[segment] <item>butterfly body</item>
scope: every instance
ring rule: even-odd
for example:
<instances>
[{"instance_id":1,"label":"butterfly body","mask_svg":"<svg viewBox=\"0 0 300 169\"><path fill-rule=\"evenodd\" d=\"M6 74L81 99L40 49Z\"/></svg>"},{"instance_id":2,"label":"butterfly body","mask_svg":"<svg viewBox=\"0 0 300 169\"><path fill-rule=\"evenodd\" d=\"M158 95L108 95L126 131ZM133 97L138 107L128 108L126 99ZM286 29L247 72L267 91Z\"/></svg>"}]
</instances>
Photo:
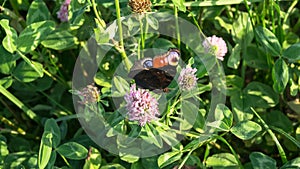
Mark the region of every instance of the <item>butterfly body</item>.
<instances>
[{"instance_id":1,"label":"butterfly body","mask_svg":"<svg viewBox=\"0 0 300 169\"><path fill-rule=\"evenodd\" d=\"M134 65L131 69L129 75L129 77L134 79L138 87L151 90L162 90L166 89L173 79L176 73L176 66L178 65L179 57L180 59L180 54L179 50L175 49L170 49L167 53L157 56L152 59L153 58L146 58L136 61Z\"/></svg>"}]
</instances>

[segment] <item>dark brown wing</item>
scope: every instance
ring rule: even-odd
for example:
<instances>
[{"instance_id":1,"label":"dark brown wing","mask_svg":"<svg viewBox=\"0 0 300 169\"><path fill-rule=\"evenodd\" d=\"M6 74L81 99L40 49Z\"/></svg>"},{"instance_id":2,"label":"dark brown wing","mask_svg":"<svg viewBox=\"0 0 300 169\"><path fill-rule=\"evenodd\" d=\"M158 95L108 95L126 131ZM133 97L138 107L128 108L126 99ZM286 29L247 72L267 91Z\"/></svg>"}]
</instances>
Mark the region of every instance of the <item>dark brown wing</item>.
<instances>
[{"instance_id":1,"label":"dark brown wing","mask_svg":"<svg viewBox=\"0 0 300 169\"><path fill-rule=\"evenodd\" d=\"M151 69L143 70L142 70L136 74L133 78L135 81L138 87L151 90L162 89L166 89L173 79L173 76L172 76L167 72L163 70L154 68L149 68Z\"/></svg>"}]
</instances>

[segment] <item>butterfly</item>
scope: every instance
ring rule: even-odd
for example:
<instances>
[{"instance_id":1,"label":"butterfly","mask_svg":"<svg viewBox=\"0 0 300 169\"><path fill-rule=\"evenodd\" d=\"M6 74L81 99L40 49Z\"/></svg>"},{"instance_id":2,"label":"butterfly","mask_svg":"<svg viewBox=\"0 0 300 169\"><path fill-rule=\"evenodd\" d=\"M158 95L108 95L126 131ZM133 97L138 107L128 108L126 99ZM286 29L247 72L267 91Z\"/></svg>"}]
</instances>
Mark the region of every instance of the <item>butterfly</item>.
<instances>
[{"instance_id":1,"label":"butterfly","mask_svg":"<svg viewBox=\"0 0 300 169\"><path fill-rule=\"evenodd\" d=\"M171 48L166 53L156 56L153 58L147 57L142 59L135 62L130 71L128 76L133 79L135 80L136 85L140 88L152 90L163 90L167 89L167 88L173 79L176 73L176 67L178 64L180 57L180 53L179 49Z\"/></svg>"}]
</instances>

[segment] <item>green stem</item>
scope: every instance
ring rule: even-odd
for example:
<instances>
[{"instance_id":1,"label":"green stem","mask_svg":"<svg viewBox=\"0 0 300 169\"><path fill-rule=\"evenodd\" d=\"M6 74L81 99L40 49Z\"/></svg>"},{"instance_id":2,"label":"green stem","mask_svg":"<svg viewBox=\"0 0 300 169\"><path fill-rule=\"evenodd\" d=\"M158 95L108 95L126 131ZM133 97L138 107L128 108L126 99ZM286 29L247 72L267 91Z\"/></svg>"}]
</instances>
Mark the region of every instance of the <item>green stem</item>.
<instances>
[{"instance_id":1,"label":"green stem","mask_svg":"<svg viewBox=\"0 0 300 169\"><path fill-rule=\"evenodd\" d=\"M232 147L224 138L220 136L216 136L217 139L221 141L227 145L234 156L236 160L238 163L240 169L243 169L243 166L240 160L239 159L237 154Z\"/></svg>"},{"instance_id":2,"label":"green stem","mask_svg":"<svg viewBox=\"0 0 300 169\"><path fill-rule=\"evenodd\" d=\"M176 28L177 44L179 50L180 48L180 42L181 44L180 36L180 32L178 20L178 10L176 6L174 8L175 24Z\"/></svg>"},{"instance_id":3,"label":"green stem","mask_svg":"<svg viewBox=\"0 0 300 169\"><path fill-rule=\"evenodd\" d=\"M275 35L276 31L275 25L274 10L274 4L273 0L270 1L271 4L269 10L270 8L270 12L272 20L272 31Z\"/></svg>"},{"instance_id":4,"label":"green stem","mask_svg":"<svg viewBox=\"0 0 300 169\"><path fill-rule=\"evenodd\" d=\"M63 155L60 155L64 161L67 165L69 167L72 169L73 169L73 168L68 161Z\"/></svg>"},{"instance_id":5,"label":"green stem","mask_svg":"<svg viewBox=\"0 0 300 169\"><path fill-rule=\"evenodd\" d=\"M299 0L294 0L292 4L290 6L284 18L282 23L284 23L282 24L286 23L287 20L291 14L296 5L297 5L298 1Z\"/></svg>"},{"instance_id":6,"label":"green stem","mask_svg":"<svg viewBox=\"0 0 300 169\"><path fill-rule=\"evenodd\" d=\"M22 134L20 135L25 135L26 134L25 130L24 130L21 128L17 126L12 122L8 119L3 116L0 115L0 121L3 123L16 129L17 133Z\"/></svg>"},{"instance_id":7,"label":"green stem","mask_svg":"<svg viewBox=\"0 0 300 169\"><path fill-rule=\"evenodd\" d=\"M269 127L259 115L251 106L251 109L253 112L258 118L261 122L263 126L272 138L276 145L279 152L279 154L283 163L286 163L287 162L287 158L283 148L280 143L276 136L275 135Z\"/></svg>"},{"instance_id":8,"label":"green stem","mask_svg":"<svg viewBox=\"0 0 300 169\"><path fill-rule=\"evenodd\" d=\"M189 152L183 160L179 166L178 169L181 169L186 162L188 158L189 158L191 154L196 148L194 148L190 151Z\"/></svg>"},{"instance_id":9,"label":"green stem","mask_svg":"<svg viewBox=\"0 0 300 169\"><path fill-rule=\"evenodd\" d=\"M140 27L140 41L139 46L140 46L139 50L140 48L139 53L140 51L139 56L141 56L137 59L143 58L144 57L143 53L144 53L143 51L145 47L145 40L144 36L143 23L141 15L138 15Z\"/></svg>"},{"instance_id":10,"label":"green stem","mask_svg":"<svg viewBox=\"0 0 300 169\"><path fill-rule=\"evenodd\" d=\"M211 147L208 143L206 146L204 155L203 160L203 166L205 166L205 162L206 162L210 152Z\"/></svg>"},{"instance_id":11,"label":"green stem","mask_svg":"<svg viewBox=\"0 0 300 169\"><path fill-rule=\"evenodd\" d=\"M147 35L149 29L149 26L147 17L148 17L147 13L145 13L145 25L144 38L145 42L147 38ZM145 47L145 46L144 45L144 47Z\"/></svg>"},{"instance_id":12,"label":"green stem","mask_svg":"<svg viewBox=\"0 0 300 169\"><path fill-rule=\"evenodd\" d=\"M92 0L92 5L94 13L98 21L98 22L102 28L105 28L105 23L101 18L99 15L99 13L96 7L96 5L95 0Z\"/></svg>"},{"instance_id":13,"label":"green stem","mask_svg":"<svg viewBox=\"0 0 300 169\"><path fill-rule=\"evenodd\" d=\"M125 63L125 64L127 71L129 71L131 67L131 65L124 49L124 43L123 38L122 25L121 20L120 9L119 0L115 0L115 5L117 17L117 21L119 33L119 45L118 49L121 55L123 60Z\"/></svg>"},{"instance_id":14,"label":"green stem","mask_svg":"<svg viewBox=\"0 0 300 169\"><path fill-rule=\"evenodd\" d=\"M33 120L39 124L40 124L40 117L38 116L22 102L18 99L12 94L1 85L0 86L0 93L2 94L12 102L18 107L23 110L28 117Z\"/></svg>"}]
</instances>

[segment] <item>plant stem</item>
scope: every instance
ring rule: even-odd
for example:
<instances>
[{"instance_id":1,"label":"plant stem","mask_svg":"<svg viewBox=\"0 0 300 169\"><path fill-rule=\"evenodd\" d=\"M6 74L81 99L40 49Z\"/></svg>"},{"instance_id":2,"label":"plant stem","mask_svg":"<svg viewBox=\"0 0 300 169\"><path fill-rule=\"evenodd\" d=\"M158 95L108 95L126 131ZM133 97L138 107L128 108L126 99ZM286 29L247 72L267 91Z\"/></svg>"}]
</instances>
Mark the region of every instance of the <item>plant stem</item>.
<instances>
[{"instance_id":1,"label":"plant stem","mask_svg":"<svg viewBox=\"0 0 300 169\"><path fill-rule=\"evenodd\" d=\"M40 117L38 116L22 102L7 90L1 85L0 86L0 93L2 94L12 102L18 107L23 110L28 117L33 120L39 124L40 124Z\"/></svg>"},{"instance_id":2,"label":"plant stem","mask_svg":"<svg viewBox=\"0 0 300 169\"><path fill-rule=\"evenodd\" d=\"M240 160L239 159L237 154L232 147L224 138L220 136L216 136L217 139L221 141L227 145L237 161L240 169L243 169L243 166Z\"/></svg>"},{"instance_id":3,"label":"plant stem","mask_svg":"<svg viewBox=\"0 0 300 169\"><path fill-rule=\"evenodd\" d=\"M0 121L5 124L7 124L7 125L12 127L16 129L17 133L22 134L20 135L25 135L26 133L23 129L17 126L12 122L8 119L3 116L0 115Z\"/></svg>"},{"instance_id":4,"label":"plant stem","mask_svg":"<svg viewBox=\"0 0 300 169\"><path fill-rule=\"evenodd\" d=\"M119 0L115 0L115 5L117 17L117 21L119 34L119 45L117 49L118 49L122 57L122 59L125 63L125 68L126 66L127 71L129 71L131 67L131 65L124 49L124 43L123 38L122 25L121 20L120 9Z\"/></svg>"},{"instance_id":5,"label":"plant stem","mask_svg":"<svg viewBox=\"0 0 300 169\"><path fill-rule=\"evenodd\" d=\"M258 118L261 122L263 126L272 138L276 145L279 152L279 154L283 163L286 163L287 162L287 158L283 148L280 143L279 141L273 132L269 127L259 115L251 106L251 109L253 112Z\"/></svg>"},{"instance_id":6,"label":"plant stem","mask_svg":"<svg viewBox=\"0 0 300 169\"><path fill-rule=\"evenodd\" d=\"M105 23L101 18L99 15L99 13L96 7L96 5L95 0L92 0L92 5L94 13L98 21L98 22L102 28L105 28Z\"/></svg>"},{"instance_id":7,"label":"plant stem","mask_svg":"<svg viewBox=\"0 0 300 169\"><path fill-rule=\"evenodd\" d=\"M175 5L174 10L175 22L176 30L177 42L177 46L179 50L180 48L180 42L181 44L180 36L180 32L178 20L178 10L176 6Z\"/></svg>"},{"instance_id":8,"label":"plant stem","mask_svg":"<svg viewBox=\"0 0 300 169\"><path fill-rule=\"evenodd\" d=\"M145 40L144 36L143 23L141 15L139 15L138 18L139 18L140 30L140 39L139 43L140 41L139 45L140 46L139 48L139 52L138 50L139 54L139 58L137 59L139 59L144 57L143 52L143 51L145 47Z\"/></svg>"}]
</instances>

